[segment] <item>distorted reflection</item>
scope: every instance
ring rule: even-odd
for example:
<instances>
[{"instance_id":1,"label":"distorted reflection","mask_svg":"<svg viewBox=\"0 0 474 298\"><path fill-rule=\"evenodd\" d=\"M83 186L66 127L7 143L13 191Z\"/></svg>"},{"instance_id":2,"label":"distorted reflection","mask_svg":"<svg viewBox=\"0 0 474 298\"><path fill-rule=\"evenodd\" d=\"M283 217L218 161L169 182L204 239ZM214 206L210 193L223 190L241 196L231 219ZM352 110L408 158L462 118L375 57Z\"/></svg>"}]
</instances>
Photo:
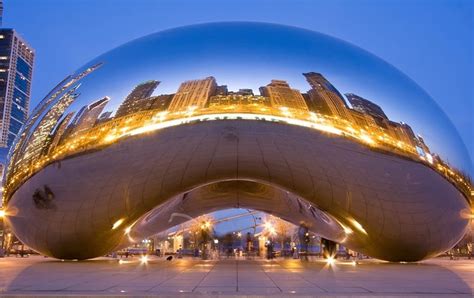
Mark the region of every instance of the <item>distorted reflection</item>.
<instances>
[{"instance_id":1,"label":"distorted reflection","mask_svg":"<svg viewBox=\"0 0 474 298\"><path fill-rule=\"evenodd\" d=\"M166 31L133 41L98 58L73 75L67 77L50 92L34 111L13 146L9 158L4 196L6 202L24 182L46 166L56 162L59 168L63 159L106 147L132 136L151 132L173 126L208 121L238 119L257 121L270 121L302 126L359 143L379 152L394 155L423 164L431 168L455 185L467 198L471 198L470 162L463 144L445 116L418 87L382 61L361 50L317 33L281 26L247 23L228 23L192 26ZM182 45L193 45L192 49Z\"/></svg>"},{"instance_id":2,"label":"distorted reflection","mask_svg":"<svg viewBox=\"0 0 474 298\"><path fill-rule=\"evenodd\" d=\"M7 188L7 193L11 193L26 179L47 165L73 155L104 147L132 135L145 133L167 127L193 122L232 119L245 119L259 121L271 121L303 126L331 134L336 134L361 143L383 152L391 153L421 162L437 171L452 182L468 197L470 193L470 180L461 172L452 167L429 148L421 136L416 134L408 123L393 121L386 116L382 107L367 99L352 93L344 94L353 108L350 108L341 94L322 74L314 72L303 73L310 87L309 91L304 93L291 87L285 80L274 79L265 86L259 87L259 94L255 94L253 89L228 90L227 85L218 85L216 78L210 77L182 82L175 94L152 95L161 81L151 80L138 84L121 103L115 112L106 109L111 98L106 95L81 108L76 112L64 113L70 104L80 95L80 83L67 83L72 87L59 98L40 121L36 128L14 157L15 167L10 170Z\"/></svg>"}]
</instances>

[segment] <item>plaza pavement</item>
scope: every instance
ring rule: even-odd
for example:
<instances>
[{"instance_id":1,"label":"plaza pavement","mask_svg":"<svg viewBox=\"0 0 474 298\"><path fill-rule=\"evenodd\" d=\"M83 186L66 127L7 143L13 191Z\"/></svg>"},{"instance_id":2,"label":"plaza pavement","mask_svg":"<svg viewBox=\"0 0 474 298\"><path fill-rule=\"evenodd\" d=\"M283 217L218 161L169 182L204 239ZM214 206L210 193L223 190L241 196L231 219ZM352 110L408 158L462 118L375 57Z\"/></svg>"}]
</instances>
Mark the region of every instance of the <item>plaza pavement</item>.
<instances>
[{"instance_id":1,"label":"plaza pavement","mask_svg":"<svg viewBox=\"0 0 474 298\"><path fill-rule=\"evenodd\" d=\"M219 261L192 259L175 259L167 262L162 258L150 257L146 264L142 263L138 257L121 261L116 259L102 258L81 262L63 261L37 256L26 258L0 258L0 296L36 296L43 295L72 296L91 296L95 295L108 296L126 295L135 296L241 296L263 295L327 297L342 296L360 296L461 297L472 297L474 285L474 260L458 260L436 259L412 264L387 263L374 260L364 260L355 265L351 262L339 261L331 266L321 260L306 262L291 259L270 261L266 260L224 259Z\"/></svg>"}]
</instances>

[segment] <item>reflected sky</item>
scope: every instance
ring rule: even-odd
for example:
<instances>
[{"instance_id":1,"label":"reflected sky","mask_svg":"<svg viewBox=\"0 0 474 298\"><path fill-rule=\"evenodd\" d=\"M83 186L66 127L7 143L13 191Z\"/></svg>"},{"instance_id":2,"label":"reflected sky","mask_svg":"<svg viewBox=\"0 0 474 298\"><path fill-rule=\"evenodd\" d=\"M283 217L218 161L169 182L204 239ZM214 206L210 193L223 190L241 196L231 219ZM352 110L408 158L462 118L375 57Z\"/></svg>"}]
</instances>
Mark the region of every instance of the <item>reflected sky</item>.
<instances>
[{"instance_id":1,"label":"reflected sky","mask_svg":"<svg viewBox=\"0 0 474 298\"><path fill-rule=\"evenodd\" d=\"M286 80L292 88L307 92L310 88L302 72L321 72L341 93L354 93L377 103L392 121L408 123L416 133L423 137L431 150L456 167L473 174L472 167L467 151L454 127L430 97L412 81L387 63L362 50L342 41L311 31L276 25L249 23L216 23L183 27L153 34L133 41L115 49L97 58L78 71L78 73L94 64L103 63L101 67L81 80L81 85L78 89L79 96L69 107L65 113L80 110L83 106L106 96L112 98L103 111L114 111L135 86L145 81L156 80L161 82L154 94L175 93L181 83L187 80L214 76L219 85L227 85L230 91L242 88L251 88L257 95L259 87L267 85L273 79Z\"/></svg>"}]
</instances>

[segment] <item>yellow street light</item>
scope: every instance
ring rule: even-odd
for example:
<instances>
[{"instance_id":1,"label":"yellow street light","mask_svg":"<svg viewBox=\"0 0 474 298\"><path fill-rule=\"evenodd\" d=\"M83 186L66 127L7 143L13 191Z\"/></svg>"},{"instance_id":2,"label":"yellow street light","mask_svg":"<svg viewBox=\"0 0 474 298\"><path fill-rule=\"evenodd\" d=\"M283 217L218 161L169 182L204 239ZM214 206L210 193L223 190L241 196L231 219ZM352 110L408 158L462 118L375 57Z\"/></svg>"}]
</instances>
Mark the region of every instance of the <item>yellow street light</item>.
<instances>
[{"instance_id":1,"label":"yellow street light","mask_svg":"<svg viewBox=\"0 0 474 298\"><path fill-rule=\"evenodd\" d=\"M142 257L141 255L140 262L143 264L147 264L148 262L148 257L147 255L143 255Z\"/></svg>"},{"instance_id":2,"label":"yellow street light","mask_svg":"<svg viewBox=\"0 0 474 298\"><path fill-rule=\"evenodd\" d=\"M335 258L333 256L329 256L331 257L328 257L326 261L328 265L332 266L333 265L335 264Z\"/></svg>"}]
</instances>

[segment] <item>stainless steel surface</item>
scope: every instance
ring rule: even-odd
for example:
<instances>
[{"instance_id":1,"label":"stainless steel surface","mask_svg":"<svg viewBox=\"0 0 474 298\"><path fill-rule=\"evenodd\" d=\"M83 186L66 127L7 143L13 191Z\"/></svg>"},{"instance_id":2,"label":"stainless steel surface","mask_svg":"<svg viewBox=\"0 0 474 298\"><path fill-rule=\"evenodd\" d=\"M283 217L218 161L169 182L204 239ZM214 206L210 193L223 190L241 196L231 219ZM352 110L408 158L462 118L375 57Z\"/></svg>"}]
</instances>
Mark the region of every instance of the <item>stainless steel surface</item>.
<instances>
[{"instance_id":1,"label":"stainless steel surface","mask_svg":"<svg viewBox=\"0 0 474 298\"><path fill-rule=\"evenodd\" d=\"M128 239L130 233L142 236L169 227L158 219L147 225L143 218L155 211L166 221L175 208L197 215L221 208L240 206L266 211L295 222L307 221L314 231L369 255L388 260L419 260L447 250L462 237L471 215L471 162L457 133L447 118L422 90L402 74L381 60L341 41L313 32L284 26L250 23L223 23L191 26L161 32L130 42L95 59L56 86L34 111L11 152L4 193L9 222L22 241L43 253L60 258L90 258L109 252ZM302 202L330 222L297 208ZM224 185L225 193L214 199L215 187ZM264 193L245 191L251 184ZM186 193L190 201L181 201Z\"/></svg>"}]
</instances>

